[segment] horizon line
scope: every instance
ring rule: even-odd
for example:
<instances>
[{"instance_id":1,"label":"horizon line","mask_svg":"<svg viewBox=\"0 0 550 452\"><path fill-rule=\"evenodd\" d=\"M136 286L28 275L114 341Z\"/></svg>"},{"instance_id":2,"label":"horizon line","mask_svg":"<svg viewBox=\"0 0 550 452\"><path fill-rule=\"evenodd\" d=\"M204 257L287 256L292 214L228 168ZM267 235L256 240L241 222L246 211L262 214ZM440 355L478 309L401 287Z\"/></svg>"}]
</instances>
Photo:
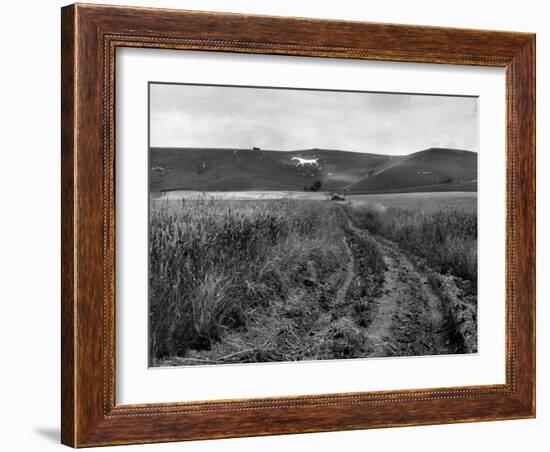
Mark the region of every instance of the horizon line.
<instances>
[{"instance_id":1,"label":"horizon line","mask_svg":"<svg viewBox=\"0 0 550 452\"><path fill-rule=\"evenodd\" d=\"M180 147L174 146L149 146L149 150L153 149L176 150L223 150L265 152L272 152L289 153L315 151L331 151L352 153L359 154L382 155L392 157L403 157L430 150L448 150L466 152L478 154L478 151L474 151L467 149L440 147L432 147L423 149L405 154L389 154L381 153L356 151L339 149L317 148L318 147L311 148L287 150L271 149L264 149L259 147L255 150L254 147L248 148L226 147L209 147L187 146Z\"/></svg>"}]
</instances>

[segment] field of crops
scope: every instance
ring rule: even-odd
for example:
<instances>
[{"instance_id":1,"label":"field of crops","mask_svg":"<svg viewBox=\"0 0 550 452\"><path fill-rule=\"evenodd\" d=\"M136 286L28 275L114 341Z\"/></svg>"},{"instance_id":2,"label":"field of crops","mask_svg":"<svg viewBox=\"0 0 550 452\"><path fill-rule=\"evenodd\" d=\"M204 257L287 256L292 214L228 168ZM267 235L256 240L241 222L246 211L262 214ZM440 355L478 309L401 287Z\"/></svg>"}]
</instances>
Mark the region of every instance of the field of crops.
<instances>
[{"instance_id":1,"label":"field of crops","mask_svg":"<svg viewBox=\"0 0 550 452\"><path fill-rule=\"evenodd\" d=\"M370 329L381 299L383 284L392 286L391 277L402 287L412 287L409 302L423 297L400 272L388 274L385 263L391 246L401 248L421 271L425 271L434 290L448 308L458 310L451 317L461 324L473 351L477 343L477 229L476 196L452 194L441 195L353 195L344 203L303 199L219 199L208 197L152 200L150 209L149 274L149 364L156 366L304 360L383 356L388 348L373 347ZM426 351L415 348L393 353L421 354ZM403 260L393 252L393 267ZM383 245L379 236L391 241L390 248ZM402 326L411 335L415 325ZM352 224L366 232L357 233ZM416 278L415 270L407 270Z\"/></svg>"},{"instance_id":2,"label":"field of crops","mask_svg":"<svg viewBox=\"0 0 550 452\"><path fill-rule=\"evenodd\" d=\"M471 213L476 214L478 197L476 192L432 192L428 193L403 193L360 195L353 195L346 197L354 207L367 206L377 210L383 211L388 208L396 208L408 210L426 214L441 211L445 212L454 211Z\"/></svg>"},{"instance_id":3,"label":"field of crops","mask_svg":"<svg viewBox=\"0 0 550 452\"><path fill-rule=\"evenodd\" d=\"M404 194L359 196L346 206L347 212L357 225L398 245L407 252L419 270L427 275L428 281L439 298L446 313L448 323L447 327L456 350L462 352L477 352L477 285L478 247L477 196L473 194L442 194Z\"/></svg>"},{"instance_id":4,"label":"field of crops","mask_svg":"<svg viewBox=\"0 0 550 452\"><path fill-rule=\"evenodd\" d=\"M219 361L221 357L231 356L230 361L247 362L293 360L332 355L331 349L321 350L315 335L316 323L334 297L343 276L346 257L337 213L330 203L286 199L246 201L203 199L153 202L150 217L150 355L153 366L172 357L186 357L190 364Z\"/></svg>"},{"instance_id":5,"label":"field of crops","mask_svg":"<svg viewBox=\"0 0 550 452\"><path fill-rule=\"evenodd\" d=\"M449 273L477 284L477 196L468 193L454 194L421 194L399 194L358 196L353 198L349 211L358 225L397 243L414 255L424 258L436 271L443 273Z\"/></svg>"}]
</instances>

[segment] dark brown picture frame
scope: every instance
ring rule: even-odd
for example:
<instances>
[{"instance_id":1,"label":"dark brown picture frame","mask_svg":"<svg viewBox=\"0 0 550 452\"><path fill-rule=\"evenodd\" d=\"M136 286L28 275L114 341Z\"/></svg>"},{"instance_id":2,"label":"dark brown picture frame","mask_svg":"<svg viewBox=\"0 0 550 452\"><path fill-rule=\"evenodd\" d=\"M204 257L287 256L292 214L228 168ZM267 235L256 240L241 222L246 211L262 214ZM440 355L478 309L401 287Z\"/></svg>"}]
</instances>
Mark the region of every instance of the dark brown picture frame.
<instances>
[{"instance_id":1,"label":"dark brown picture frame","mask_svg":"<svg viewBox=\"0 0 550 452\"><path fill-rule=\"evenodd\" d=\"M535 34L520 33L195 12L76 4L62 8L62 365L62 443L75 447L187 440L477 421L530 418L535 416ZM499 385L317 395L309 396L135 405L115 404L115 104L115 50L119 47L136 47L303 56L505 67L506 74L506 383Z\"/></svg>"}]
</instances>

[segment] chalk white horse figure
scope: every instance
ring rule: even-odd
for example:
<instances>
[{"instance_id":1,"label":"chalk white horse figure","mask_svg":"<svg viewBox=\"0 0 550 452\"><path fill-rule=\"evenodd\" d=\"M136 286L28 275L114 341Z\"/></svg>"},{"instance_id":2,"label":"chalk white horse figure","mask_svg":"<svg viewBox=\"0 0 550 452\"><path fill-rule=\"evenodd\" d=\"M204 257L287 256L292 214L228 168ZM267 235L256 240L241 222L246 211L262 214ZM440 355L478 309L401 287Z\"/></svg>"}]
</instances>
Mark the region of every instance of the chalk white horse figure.
<instances>
[{"instance_id":1,"label":"chalk white horse figure","mask_svg":"<svg viewBox=\"0 0 550 452\"><path fill-rule=\"evenodd\" d=\"M306 165L317 166L318 166L318 159L320 158L308 159L298 157L294 157L290 159L293 160L298 160L297 167L302 167Z\"/></svg>"}]
</instances>

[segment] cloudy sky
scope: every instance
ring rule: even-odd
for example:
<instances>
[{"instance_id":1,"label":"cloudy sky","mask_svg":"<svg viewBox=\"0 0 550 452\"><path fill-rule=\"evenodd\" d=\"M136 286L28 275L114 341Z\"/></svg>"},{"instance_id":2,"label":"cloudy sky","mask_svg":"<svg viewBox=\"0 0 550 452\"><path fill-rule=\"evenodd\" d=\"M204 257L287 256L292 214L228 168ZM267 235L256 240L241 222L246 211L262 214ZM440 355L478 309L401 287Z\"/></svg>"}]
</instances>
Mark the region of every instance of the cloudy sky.
<instances>
[{"instance_id":1,"label":"cloudy sky","mask_svg":"<svg viewBox=\"0 0 550 452\"><path fill-rule=\"evenodd\" d=\"M398 155L403 155L432 147L443 147L477 151L477 98L469 97L437 96L281 89L187 85L150 84L150 146L155 147L194 147L247 148L258 147L275 150L289 150L319 148Z\"/></svg>"}]
</instances>

